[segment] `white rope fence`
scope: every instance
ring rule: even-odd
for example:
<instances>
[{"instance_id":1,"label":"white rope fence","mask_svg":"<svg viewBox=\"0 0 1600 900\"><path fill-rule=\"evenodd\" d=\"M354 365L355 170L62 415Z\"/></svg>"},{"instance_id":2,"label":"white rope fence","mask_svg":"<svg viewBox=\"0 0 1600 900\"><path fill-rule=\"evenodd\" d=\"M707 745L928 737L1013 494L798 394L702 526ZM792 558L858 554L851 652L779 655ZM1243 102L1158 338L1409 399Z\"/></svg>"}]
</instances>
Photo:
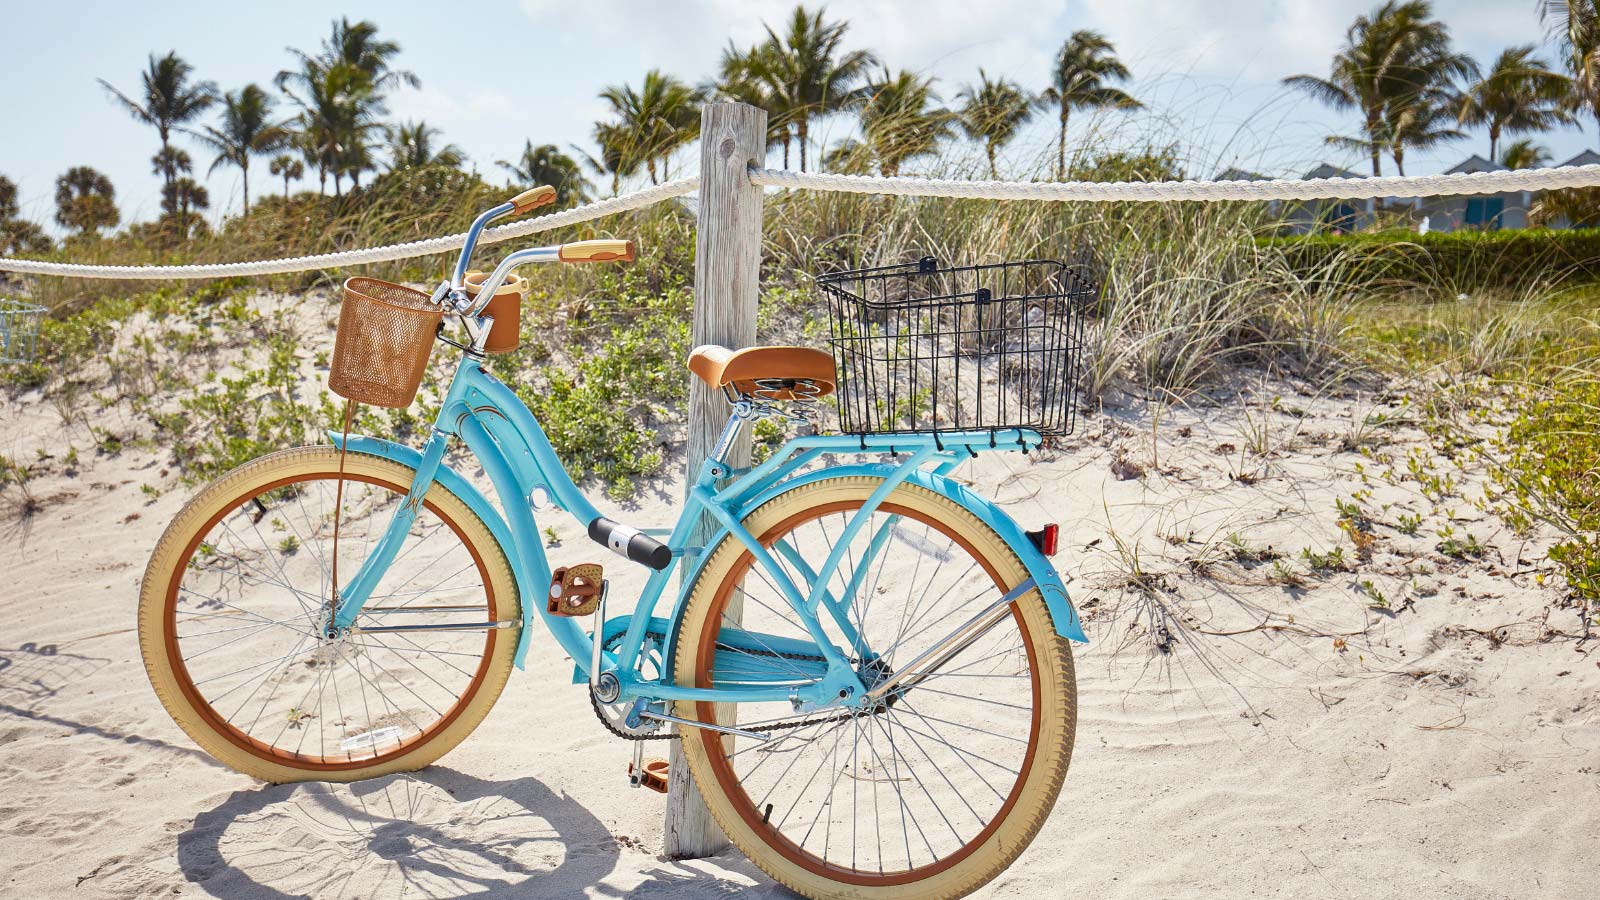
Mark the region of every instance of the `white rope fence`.
<instances>
[{"instance_id":1,"label":"white rope fence","mask_svg":"<svg viewBox=\"0 0 1600 900\"><path fill-rule=\"evenodd\" d=\"M453 251L464 245L465 232L442 237L379 247L281 259L206 265L153 266L115 266L60 263L0 258L0 270L29 274L98 279L169 280L268 275L386 262ZM626 195L523 221L485 230L479 237L479 245L504 241L649 206L671 198L696 193L699 178L683 178Z\"/></svg>"},{"instance_id":2,"label":"white rope fence","mask_svg":"<svg viewBox=\"0 0 1600 900\"><path fill-rule=\"evenodd\" d=\"M1010 182L843 175L764 169L752 171L752 183L764 186L825 191L968 199L1106 202L1244 201L1395 198L1501 193L1600 186L1600 165L1442 175L1263 180L1132 182Z\"/></svg>"},{"instance_id":3,"label":"white rope fence","mask_svg":"<svg viewBox=\"0 0 1600 900\"><path fill-rule=\"evenodd\" d=\"M752 169L750 182L761 186L852 193L966 199L1101 202L1254 201L1299 201L1325 199L1410 198L1554 190L1600 186L1600 164L1549 168L1442 175L1266 180L1136 182L1017 182L862 176ZM279 274L392 261L453 251L464 245L464 233L414 242L302 257L208 265L152 266L104 266L0 258L0 270L28 274L100 279L172 280ZM521 222L486 230L480 238L481 245L504 241L641 208L699 191L699 179L689 176L633 193Z\"/></svg>"}]
</instances>

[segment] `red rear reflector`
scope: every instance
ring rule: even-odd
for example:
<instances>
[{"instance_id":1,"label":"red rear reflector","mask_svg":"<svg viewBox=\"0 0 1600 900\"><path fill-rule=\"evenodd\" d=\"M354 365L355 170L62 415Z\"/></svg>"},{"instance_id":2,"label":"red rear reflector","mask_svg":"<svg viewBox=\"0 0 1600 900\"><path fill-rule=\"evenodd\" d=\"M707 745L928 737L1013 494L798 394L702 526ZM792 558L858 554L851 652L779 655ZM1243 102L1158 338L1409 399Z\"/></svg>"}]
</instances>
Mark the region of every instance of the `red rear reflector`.
<instances>
[{"instance_id":1,"label":"red rear reflector","mask_svg":"<svg viewBox=\"0 0 1600 900\"><path fill-rule=\"evenodd\" d=\"M1059 534L1059 528L1057 524L1049 523L1039 530L1026 532L1027 536L1034 545L1043 555L1052 556L1056 554L1058 548Z\"/></svg>"}]
</instances>

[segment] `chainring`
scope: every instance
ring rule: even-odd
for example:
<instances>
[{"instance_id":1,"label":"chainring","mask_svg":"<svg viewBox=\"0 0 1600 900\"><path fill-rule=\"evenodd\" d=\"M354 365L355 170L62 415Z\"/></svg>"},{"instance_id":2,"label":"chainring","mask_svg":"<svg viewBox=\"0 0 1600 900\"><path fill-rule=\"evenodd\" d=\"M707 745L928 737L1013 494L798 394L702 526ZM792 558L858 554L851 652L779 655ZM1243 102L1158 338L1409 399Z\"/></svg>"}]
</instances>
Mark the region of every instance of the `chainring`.
<instances>
[{"instance_id":1,"label":"chainring","mask_svg":"<svg viewBox=\"0 0 1600 900\"><path fill-rule=\"evenodd\" d=\"M639 726L631 728L625 722L633 705L632 701L609 703L602 702L591 687L590 694L592 707L597 717L605 728L614 735L629 740L668 740L674 737L673 733L658 734L663 723L657 720L641 719ZM662 645L664 635L646 632L647 643L646 659L654 664L659 672L661 664L658 648ZM625 637L625 633L620 633L604 645L604 649L615 652Z\"/></svg>"}]
</instances>

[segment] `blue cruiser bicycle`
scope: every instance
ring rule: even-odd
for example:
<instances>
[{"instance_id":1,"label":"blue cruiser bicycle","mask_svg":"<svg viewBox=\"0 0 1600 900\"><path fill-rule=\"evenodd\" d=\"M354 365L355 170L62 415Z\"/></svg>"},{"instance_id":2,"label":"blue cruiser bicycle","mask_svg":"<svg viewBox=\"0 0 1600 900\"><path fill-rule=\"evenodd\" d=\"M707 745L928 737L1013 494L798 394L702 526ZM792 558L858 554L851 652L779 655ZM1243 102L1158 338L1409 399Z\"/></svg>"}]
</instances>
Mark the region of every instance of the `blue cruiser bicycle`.
<instances>
[{"instance_id":1,"label":"blue cruiser bicycle","mask_svg":"<svg viewBox=\"0 0 1600 900\"><path fill-rule=\"evenodd\" d=\"M201 490L166 529L144 575L139 616L142 653L156 692L179 726L222 763L268 781L349 781L420 768L438 759L478 726L527 652L536 619L557 638L605 729L636 744L631 783L663 788L663 763L642 761L643 741L676 738L706 804L730 839L771 877L811 897L956 897L1004 871L1040 829L1063 786L1075 735L1075 685L1070 642L1085 639L1055 567L1056 526L1027 530L950 475L960 462L983 452L1029 451L1070 428L1084 305L1097 290L1081 269L1045 260L950 269L934 259L818 277L829 305L832 353L802 347L695 348L688 369L732 403L726 427L671 529L639 529L602 516L574 484L532 413L482 367L486 354L516 348L523 263L632 260L631 242L603 240L513 251L490 274L466 271L478 236L488 222L552 201L554 190L537 187L480 215L450 276L431 295L364 277L347 282L329 387L354 401L401 408L412 403L431 349L442 340L461 354L428 441L419 449L372 437L331 432L332 444L283 450L246 463ZM600 563L550 568L537 519L558 510L575 518L599 546L650 573L632 610L618 616ZM837 414L838 431L793 438L756 466L734 469L727 459L745 429L764 417L815 418ZM443 461L458 440L485 472L498 505Z\"/></svg>"}]
</instances>

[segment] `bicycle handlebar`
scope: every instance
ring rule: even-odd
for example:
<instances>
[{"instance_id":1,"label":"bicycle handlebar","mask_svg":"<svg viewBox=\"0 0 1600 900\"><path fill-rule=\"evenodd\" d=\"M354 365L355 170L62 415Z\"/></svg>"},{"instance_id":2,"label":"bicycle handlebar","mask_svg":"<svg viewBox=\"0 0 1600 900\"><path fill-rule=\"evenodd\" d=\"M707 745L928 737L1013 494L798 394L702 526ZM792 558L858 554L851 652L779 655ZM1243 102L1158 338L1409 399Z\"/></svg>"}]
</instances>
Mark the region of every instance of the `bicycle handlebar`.
<instances>
[{"instance_id":1,"label":"bicycle handlebar","mask_svg":"<svg viewBox=\"0 0 1600 900\"><path fill-rule=\"evenodd\" d=\"M479 287L476 299L461 312L468 316L477 316L516 268L525 263L631 261L635 260L635 245L631 240L597 239L552 246L528 248L508 254Z\"/></svg>"},{"instance_id":2,"label":"bicycle handlebar","mask_svg":"<svg viewBox=\"0 0 1600 900\"><path fill-rule=\"evenodd\" d=\"M557 192L555 188L547 185L542 185L530 189L519 194L507 201L513 205L512 214L521 215L539 207L555 202L557 198Z\"/></svg>"},{"instance_id":3,"label":"bicycle handlebar","mask_svg":"<svg viewBox=\"0 0 1600 900\"><path fill-rule=\"evenodd\" d=\"M558 258L560 262L567 263L617 261L632 262L635 258L635 244L629 240L607 239L596 239L564 244L558 248Z\"/></svg>"},{"instance_id":4,"label":"bicycle handlebar","mask_svg":"<svg viewBox=\"0 0 1600 900\"><path fill-rule=\"evenodd\" d=\"M570 263L616 261L634 261L636 248L631 240L601 239L574 242L556 246L529 248L508 254L479 287L476 299L469 302L464 292L466 271L477 241L482 231L490 222L508 215L519 215L556 201L557 190L549 186L537 186L479 214L470 227L450 281L434 295L442 301L448 297L456 310L468 316L478 316L516 266L528 262L559 262Z\"/></svg>"}]
</instances>

